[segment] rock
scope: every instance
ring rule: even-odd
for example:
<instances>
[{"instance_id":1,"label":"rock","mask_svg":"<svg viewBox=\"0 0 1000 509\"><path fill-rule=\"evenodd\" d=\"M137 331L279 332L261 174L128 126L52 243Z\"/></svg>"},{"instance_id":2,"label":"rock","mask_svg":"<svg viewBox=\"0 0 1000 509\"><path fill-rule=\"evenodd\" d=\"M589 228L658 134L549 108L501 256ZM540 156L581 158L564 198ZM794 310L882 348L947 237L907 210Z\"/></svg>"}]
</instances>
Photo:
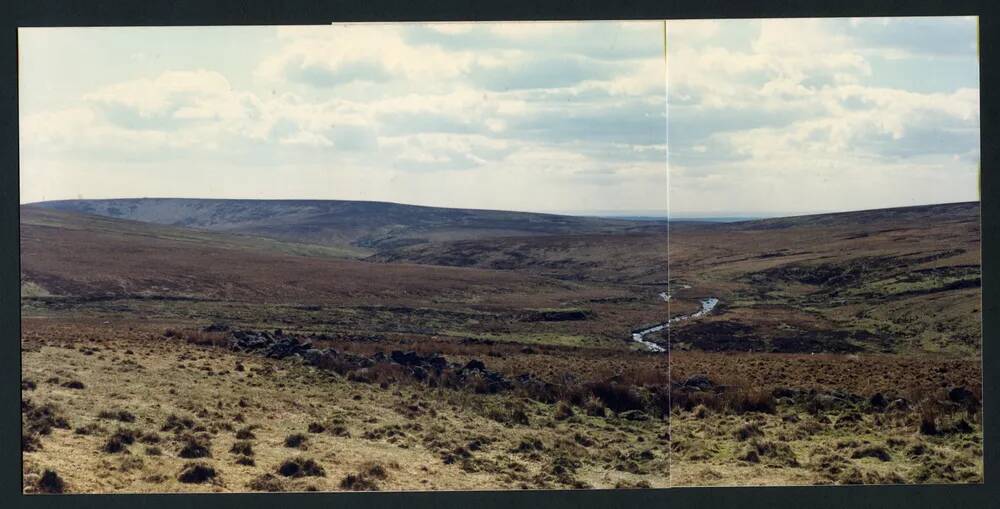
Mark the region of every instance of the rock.
<instances>
[{"instance_id":1,"label":"rock","mask_svg":"<svg viewBox=\"0 0 1000 509\"><path fill-rule=\"evenodd\" d=\"M289 337L285 336L272 342L265 352L265 356L273 358L282 359L301 352L305 352L306 348L299 344L298 340L293 337Z\"/></svg>"},{"instance_id":2,"label":"rock","mask_svg":"<svg viewBox=\"0 0 1000 509\"><path fill-rule=\"evenodd\" d=\"M311 348L304 351L301 355L305 362L311 365L316 365L322 357L325 351Z\"/></svg>"},{"instance_id":3,"label":"rock","mask_svg":"<svg viewBox=\"0 0 1000 509\"><path fill-rule=\"evenodd\" d=\"M438 355L432 354L424 356L412 351L407 352L397 351L392 351L389 356L389 360L394 363L412 368L419 367L439 374L447 365L447 361L442 357ZM373 362L377 362L384 357L377 354L373 358Z\"/></svg>"},{"instance_id":4,"label":"rock","mask_svg":"<svg viewBox=\"0 0 1000 509\"><path fill-rule=\"evenodd\" d=\"M408 366L418 365L420 362L420 357L417 353L412 351L404 352L396 350L390 353L390 357L391 361L401 365Z\"/></svg>"},{"instance_id":5,"label":"rock","mask_svg":"<svg viewBox=\"0 0 1000 509\"><path fill-rule=\"evenodd\" d=\"M844 405L846 401L833 395L827 394L818 394L813 398L812 402L815 408L822 410L830 410Z\"/></svg>"},{"instance_id":6,"label":"rock","mask_svg":"<svg viewBox=\"0 0 1000 509\"><path fill-rule=\"evenodd\" d=\"M891 412L905 412L909 410L909 406L907 401L902 398L898 398L891 401L888 405L887 410Z\"/></svg>"}]
</instances>

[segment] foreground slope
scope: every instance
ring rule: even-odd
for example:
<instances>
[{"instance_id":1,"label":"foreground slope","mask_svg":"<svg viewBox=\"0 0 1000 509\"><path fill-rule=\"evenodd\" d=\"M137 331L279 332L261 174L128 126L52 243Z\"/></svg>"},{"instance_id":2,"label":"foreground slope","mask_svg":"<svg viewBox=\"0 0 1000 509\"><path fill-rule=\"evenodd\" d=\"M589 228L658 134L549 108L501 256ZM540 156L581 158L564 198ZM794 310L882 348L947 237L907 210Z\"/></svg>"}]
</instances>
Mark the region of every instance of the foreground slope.
<instances>
[{"instance_id":1,"label":"foreground slope","mask_svg":"<svg viewBox=\"0 0 1000 509\"><path fill-rule=\"evenodd\" d=\"M24 206L22 210L22 416L23 486L29 492L121 493L125 492L479 489L661 487L668 485L667 356L640 351L629 339L632 326L661 319L667 310L652 288L604 281L569 281L533 272L348 260L319 246ZM318 361L232 347L232 340L249 337L292 341Z\"/></svg>"}]
</instances>

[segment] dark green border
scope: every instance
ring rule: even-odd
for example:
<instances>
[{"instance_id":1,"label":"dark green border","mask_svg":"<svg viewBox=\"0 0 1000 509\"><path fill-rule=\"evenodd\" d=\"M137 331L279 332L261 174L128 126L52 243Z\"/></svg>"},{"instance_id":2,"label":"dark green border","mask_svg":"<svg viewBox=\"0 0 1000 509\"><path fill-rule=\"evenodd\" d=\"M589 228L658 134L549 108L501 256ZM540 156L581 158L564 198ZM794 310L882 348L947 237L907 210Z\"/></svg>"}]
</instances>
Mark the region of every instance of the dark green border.
<instances>
[{"instance_id":1,"label":"dark green border","mask_svg":"<svg viewBox=\"0 0 1000 509\"><path fill-rule=\"evenodd\" d=\"M818 0L747 0L731 2L716 0L656 0L553 2L514 0L492 3L447 0L430 2L282 0L262 1L135 0L45 1L17 0L0 5L3 21L0 36L0 214L0 355L3 365L0 376L0 504L21 507L251 507L327 507L332 505L369 508L524 507L680 507L691 509L712 507L769 508L795 507L916 508L1000 507L997 495L1000 404L995 392L1000 387L999 348L993 345L1000 323L1000 275L989 261L997 258L1000 200L995 199L998 184L992 171L998 160L998 107L996 91L1000 84L1000 70L992 59L999 51L1000 17L993 1L895 0L826 2ZM985 477L985 485L960 486L713 488L676 488L663 490L482 492L175 495L92 495L26 496L21 494L19 387L20 362L18 204L18 146L16 26L229 25L299 24L341 21L618 19L874 16L881 15L980 15L981 52L982 228L983 261Z\"/></svg>"}]
</instances>

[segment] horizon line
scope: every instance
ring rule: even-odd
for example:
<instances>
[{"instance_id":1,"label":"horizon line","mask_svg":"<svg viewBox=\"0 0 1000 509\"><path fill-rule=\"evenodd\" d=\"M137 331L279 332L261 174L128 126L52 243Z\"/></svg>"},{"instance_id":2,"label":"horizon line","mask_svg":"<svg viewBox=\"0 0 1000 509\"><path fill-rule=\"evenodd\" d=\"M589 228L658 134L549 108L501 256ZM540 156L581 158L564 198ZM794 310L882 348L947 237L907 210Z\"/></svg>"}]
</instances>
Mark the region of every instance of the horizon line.
<instances>
[{"instance_id":1,"label":"horizon line","mask_svg":"<svg viewBox=\"0 0 1000 509\"><path fill-rule=\"evenodd\" d=\"M670 213L661 209L633 209L611 210L523 210L430 205L382 200L360 200L329 198L217 198L195 197L146 196L140 197L96 198L65 198L19 203L19 207L58 202L110 201L139 200L242 201L305 202L339 202L378 203L407 206L464 210L482 210L506 212L543 214L583 217L642 217L669 220L709 220L707 221L770 219L884 210L922 207L981 203L981 199L952 202L940 202L855 209L811 211L781 211L753 212L749 211L697 212Z\"/></svg>"}]
</instances>

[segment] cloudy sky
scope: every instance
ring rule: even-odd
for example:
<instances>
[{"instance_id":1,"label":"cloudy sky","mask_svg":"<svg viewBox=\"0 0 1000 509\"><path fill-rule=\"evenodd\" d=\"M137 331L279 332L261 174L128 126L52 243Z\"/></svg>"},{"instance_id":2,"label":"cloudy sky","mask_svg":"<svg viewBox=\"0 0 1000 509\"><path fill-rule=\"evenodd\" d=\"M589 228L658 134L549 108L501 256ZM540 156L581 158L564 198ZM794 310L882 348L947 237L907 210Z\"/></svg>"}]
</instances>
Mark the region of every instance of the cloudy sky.
<instances>
[{"instance_id":1,"label":"cloudy sky","mask_svg":"<svg viewBox=\"0 0 1000 509\"><path fill-rule=\"evenodd\" d=\"M668 24L668 75L670 210L675 216L760 215L864 209L978 199L979 101L976 18L863 19L685 21Z\"/></svg>"},{"instance_id":2,"label":"cloudy sky","mask_svg":"<svg viewBox=\"0 0 1000 509\"><path fill-rule=\"evenodd\" d=\"M20 29L21 202L56 199L161 196L186 197L361 199L448 206L544 211L664 211L666 207L666 91L661 22L590 22L293 27Z\"/></svg>"},{"instance_id":3,"label":"cloudy sky","mask_svg":"<svg viewBox=\"0 0 1000 509\"><path fill-rule=\"evenodd\" d=\"M978 67L975 18L669 21L668 60L664 62L662 22L341 25L318 27L20 29L21 202L55 199L160 196L193 197L360 199L433 205L542 211L671 213L676 216L771 215L857 209L978 199L979 121Z\"/></svg>"}]
</instances>

